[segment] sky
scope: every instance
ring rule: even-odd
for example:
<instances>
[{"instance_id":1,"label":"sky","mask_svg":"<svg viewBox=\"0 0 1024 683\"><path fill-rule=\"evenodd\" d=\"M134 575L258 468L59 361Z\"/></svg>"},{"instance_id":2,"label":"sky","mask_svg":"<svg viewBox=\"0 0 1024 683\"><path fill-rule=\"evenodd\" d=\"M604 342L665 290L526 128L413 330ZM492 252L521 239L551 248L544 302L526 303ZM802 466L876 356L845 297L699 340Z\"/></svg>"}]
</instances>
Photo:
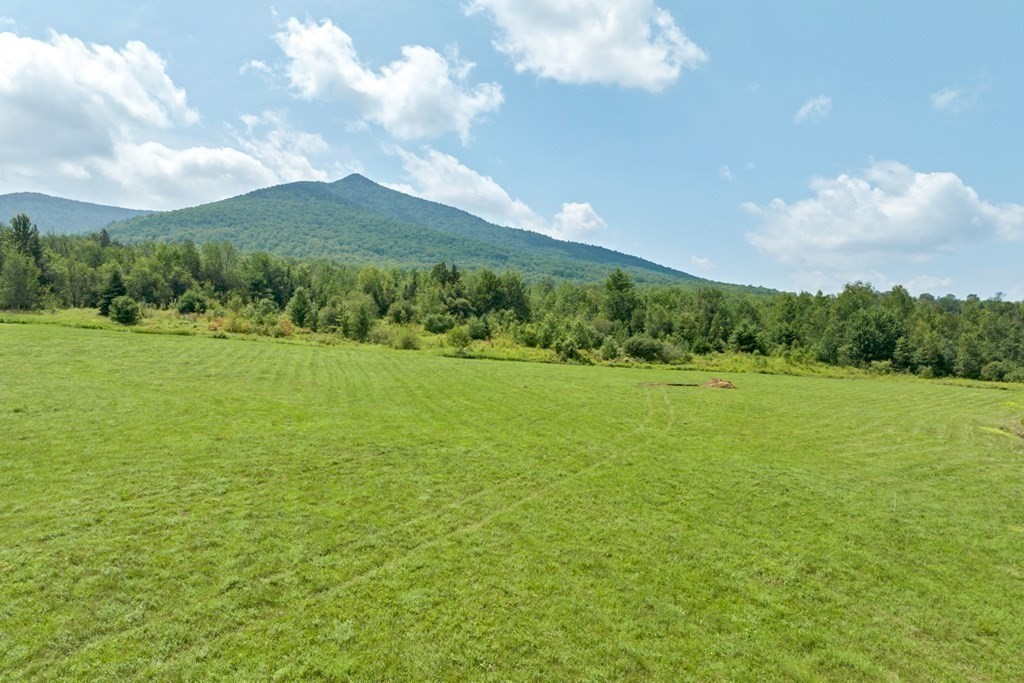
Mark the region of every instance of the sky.
<instances>
[{"instance_id":1,"label":"sky","mask_svg":"<svg viewBox=\"0 0 1024 683\"><path fill-rule=\"evenodd\" d=\"M281 0L260 2L0 0L0 193L29 191L130 208L173 209L214 201L270 185L301 180L335 181L355 171L389 187L470 211L493 222L612 248L714 280L797 291L838 292L846 282L865 281L884 291L901 284L912 292L1024 299L1021 258L1024 241L1024 40L1024 3L1013 1L862 0L857 3L645 0Z\"/></svg>"}]
</instances>

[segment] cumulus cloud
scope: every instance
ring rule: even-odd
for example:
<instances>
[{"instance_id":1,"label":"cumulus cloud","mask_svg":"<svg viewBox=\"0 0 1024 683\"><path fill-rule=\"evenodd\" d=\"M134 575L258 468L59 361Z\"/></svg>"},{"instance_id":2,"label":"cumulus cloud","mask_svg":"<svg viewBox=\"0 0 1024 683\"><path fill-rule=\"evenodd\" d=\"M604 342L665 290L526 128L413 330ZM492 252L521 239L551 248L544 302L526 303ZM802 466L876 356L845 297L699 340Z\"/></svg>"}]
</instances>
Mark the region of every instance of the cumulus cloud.
<instances>
[{"instance_id":1,"label":"cumulus cloud","mask_svg":"<svg viewBox=\"0 0 1024 683\"><path fill-rule=\"evenodd\" d=\"M584 240L606 229L607 225L603 218L595 211L590 203L570 203L563 204L560 212L555 215L550 232L554 236L575 241Z\"/></svg>"},{"instance_id":2,"label":"cumulus cloud","mask_svg":"<svg viewBox=\"0 0 1024 683\"><path fill-rule=\"evenodd\" d=\"M321 136L291 129L282 113L267 111L260 116L249 114L240 117L246 129L244 133L235 135L238 146L265 165L282 182L305 180L327 180L329 174L314 167L309 157L328 151L329 146Z\"/></svg>"},{"instance_id":3,"label":"cumulus cloud","mask_svg":"<svg viewBox=\"0 0 1024 683\"><path fill-rule=\"evenodd\" d=\"M511 58L517 72L529 72L564 83L580 84L595 83L645 89L656 93L675 82L683 69L696 69L708 60L707 53L687 37L670 13L655 4L653 0L519 0L469 0L465 6L467 14L482 13L490 17L498 27L499 35L494 44L497 50Z\"/></svg>"},{"instance_id":4,"label":"cumulus cloud","mask_svg":"<svg viewBox=\"0 0 1024 683\"><path fill-rule=\"evenodd\" d=\"M958 114L975 105L985 88L981 86L970 88L947 87L932 94L930 98L933 110Z\"/></svg>"},{"instance_id":5,"label":"cumulus cloud","mask_svg":"<svg viewBox=\"0 0 1024 683\"><path fill-rule=\"evenodd\" d=\"M112 150L116 139L123 131L140 126L166 129L178 124L192 124L199 120L199 114L188 105L185 91L175 85L166 72L163 59L141 42L131 41L119 50L105 45L87 44L73 37L52 32L46 41L0 32L0 157L13 160L39 155L53 159Z\"/></svg>"},{"instance_id":6,"label":"cumulus cloud","mask_svg":"<svg viewBox=\"0 0 1024 683\"><path fill-rule=\"evenodd\" d=\"M735 176L731 169L728 165L722 165L719 169L718 175L721 179L726 181L731 182L735 181Z\"/></svg>"},{"instance_id":7,"label":"cumulus cloud","mask_svg":"<svg viewBox=\"0 0 1024 683\"><path fill-rule=\"evenodd\" d=\"M1024 236L1024 206L1013 204L994 204L983 200L953 172L921 173L893 160L875 163L860 175L843 174L835 178L817 178L809 184L816 196L789 204L777 198L765 206L743 205L761 222L757 229L747 234L748 241L777 262L809 271L842 272L873 268L887 263L924 261L965 244L993 240L1015 240Z\"/></svg>"},{"instance_id":8,"label":"cumulus cloud","mask_svg":"<svg viewBox=\"0 0 1024 683\"><path fill-rule=\"evenodd\" d=\"M158 209L173 208L218 199L262 186L298 179L325 179L327 174L314 168L308 156L324 151L327 145L320 137L292 130L281 115L271 113L244 117L242 128L230 128L223 145L170 145L162 138L173 138L199 122L199 113L188 104L186 91L172 82L163 59L144 44L133 40L120 49L104 45L88 44L69 36L52 32L45 41L0 32L0 158L0 191L31 190L99 202Z\"/></svg>"},{"instance_id":9,"label":"cumulus cloud","mask_svg":"<svg viewBox=\"0 0 1024 683\"><path fill-rule=\"evenodd\" d=\"M454 56L451 61L432 49L416 45L402 47L402 57L374 72L360 62L351 36L328 20L318 23L290 18L274 39L289 60L286 71L292 88L304 99L336 98L353 102L364 120L377 124L399 139L406 140L433 137L455 131L464 143L468 140L471 128L481 116L499 108L503 102L502 87L492 82L469 87L466 81L474 65Z\"/></svg>"},{"instance_id":10,"label":"cumulus cloud","mask_svg":"<svg viewBox=\"0 0 1024 683\"><path fill-rule=\"evenodd\" d=\"M794 115L793 121L798 124L805 123L815 123L828 117L832 109L832 101L830 97L822 95L808 99Z\"/></svg>"},{"instance_id":11,"label":"cumulus cloud","mask_svg":"<svg viewBox=\"0 0 1024 683\"><path fill-rule=\"evenodd\" d=\"M544 220L524 202L513 198L491 177L482 175L464 165L454 157L431 148L425 149L422 155L396 148L406 174L411 184L392 185L394 189L465 210L496 224L519 227L539 231L544 227Z\"/></svg>"},{"instance_id":12,"label":"cumulus cloud","mask_svg":"<svg viewBox=\"0 0 1024 683\"><path fill-rule=\"evenodd\" d=\"M98 185L103 188L104 196L111 197L114 202L154 209L170 209L219 199L259 187L275 184L280 179L268 166L252 155L230 147L194 147L175 149L154 141L140 143L118 143L113 156L94 160L88 164L98 175Z\"/></svg>"},{"instance_id":13,"label":"cumulus cloud","mask_svg":"<svg viewBox=\"0 0 1024 683\"><path fill-rule=\"evenodd\" d=\"M691 256L690 261L693 266L701 270L709 271L715 269L715 264L710 259L706 257Z\"/></svg>"},{"instance_id":14,"label":"cumulus cloud","mask_svg":"<svg viewBox=\"0 0 1024 683\"><path fill-rule=\"evenodd\" d=\"M243 75L252 72L257 74L266 76L271 74L273 70L264 61L253 59L243 64L239 69L239 74Z\"/></svg>"},{"instance_id":15,"label":"cumulus cloud","mask_svg":"<svg viewBox=\"0 0 1024 683\"><path fill-rule=\"evenodd\" d=\"M607 227L605 222L589 203L565 203L552 220L546 220L521 200L513 197L490 176L485 176L467 167L454 157L431 148L426 148L421 155L399 148L393 151L400 157L409 183L390 185L393 189L465 210L498 225L522 228L567 240L584 240L596 235Z\"/></svg>"},{"instance_id":16,"label":"cumulus cloud","mask_svg":"<svg viewBox=\"0 0 1024 683\"><path fill-rule=\"evenodd\" d=\"M255 188L299 180L327 180L333 175L315 167L307 155L325 151L327 146L320 136L293 130L279 114L268 112L259 116L247 115L242 117L241 127L230 129L229 144L217 146L197 146L175 147L153 140L120 139L109 154L92 156L72 162L63 161L37 186L40 191L98 202L153 209L170 209L213 201L246 192ZM0 182L11 184L9 175L0 171Z\"/></svg>"}]
</instances>

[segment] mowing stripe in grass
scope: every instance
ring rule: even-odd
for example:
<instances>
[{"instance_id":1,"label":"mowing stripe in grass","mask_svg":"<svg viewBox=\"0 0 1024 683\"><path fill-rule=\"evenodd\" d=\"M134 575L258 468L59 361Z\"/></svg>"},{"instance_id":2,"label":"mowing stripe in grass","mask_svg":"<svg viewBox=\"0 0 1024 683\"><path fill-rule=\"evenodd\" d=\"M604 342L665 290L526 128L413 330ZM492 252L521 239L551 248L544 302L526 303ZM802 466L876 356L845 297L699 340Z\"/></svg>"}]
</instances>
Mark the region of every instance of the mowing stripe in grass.
<instances>
[{"instance_id":1,"label":"mowing stripe in grass","mask_svg":"<svg viewBox=\"0 0 1024 683\"><path fill-rule=\"evenodd\" d=\"M32 325L0 326L0 606L0 674L6 678L242 678L678 680L689 678L1020 678L1024 634L1014 607L1024 598L1024 442L986 431L1020 423L1020 402L1001 392L915 381L733 375L735 392L646 385L703 381L707 375L674 371L486 362L387 350L128 334Z\"/></svg>"}]
</instances>

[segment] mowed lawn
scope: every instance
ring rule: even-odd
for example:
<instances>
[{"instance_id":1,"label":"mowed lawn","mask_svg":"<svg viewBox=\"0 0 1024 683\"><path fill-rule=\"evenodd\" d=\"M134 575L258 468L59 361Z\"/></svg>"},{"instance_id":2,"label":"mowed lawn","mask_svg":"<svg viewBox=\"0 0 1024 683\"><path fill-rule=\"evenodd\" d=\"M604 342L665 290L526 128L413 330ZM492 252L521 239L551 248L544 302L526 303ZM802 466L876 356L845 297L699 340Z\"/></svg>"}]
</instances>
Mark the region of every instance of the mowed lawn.
<instances>
[{"instance_id":1,"label":"mowed lawn","mask_svg":"<svg viewBox=\"0 0 1024 683\"><path fill-rule=\"evenodd\" d=\"M1024 442L1019 438L1024 392L916 381L732 375L737 391L665 386L709 377L685 372L468 360L379 348L135 334L31 325L0 325L0 680L667 680L1021 680L1024 670Z\"/></svg>"}]
</instances>

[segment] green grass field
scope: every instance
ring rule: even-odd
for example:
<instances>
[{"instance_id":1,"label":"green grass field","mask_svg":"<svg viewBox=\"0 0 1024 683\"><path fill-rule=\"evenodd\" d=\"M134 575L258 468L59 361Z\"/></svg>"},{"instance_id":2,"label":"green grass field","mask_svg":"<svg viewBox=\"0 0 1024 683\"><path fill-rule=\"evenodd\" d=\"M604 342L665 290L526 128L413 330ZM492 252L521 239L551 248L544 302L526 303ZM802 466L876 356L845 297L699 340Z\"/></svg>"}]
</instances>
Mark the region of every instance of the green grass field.
<instances>
[{"instance_id":1,"label":"green grass field","mask_svg":"<svg viewBox=\"0 0 1024 683\"><path fill-rule=\"evenodd\" d=\"M1024 441L1019 436L1024 395L1019 389L955 386L915 380L732 375L735 392L663 385L707 380L708 373L467 360L391 349L140 334L28 324L4 325L0 335L0 680L296 680L1021 680L1024 674Z\"/></svg>"}]
</instances>

